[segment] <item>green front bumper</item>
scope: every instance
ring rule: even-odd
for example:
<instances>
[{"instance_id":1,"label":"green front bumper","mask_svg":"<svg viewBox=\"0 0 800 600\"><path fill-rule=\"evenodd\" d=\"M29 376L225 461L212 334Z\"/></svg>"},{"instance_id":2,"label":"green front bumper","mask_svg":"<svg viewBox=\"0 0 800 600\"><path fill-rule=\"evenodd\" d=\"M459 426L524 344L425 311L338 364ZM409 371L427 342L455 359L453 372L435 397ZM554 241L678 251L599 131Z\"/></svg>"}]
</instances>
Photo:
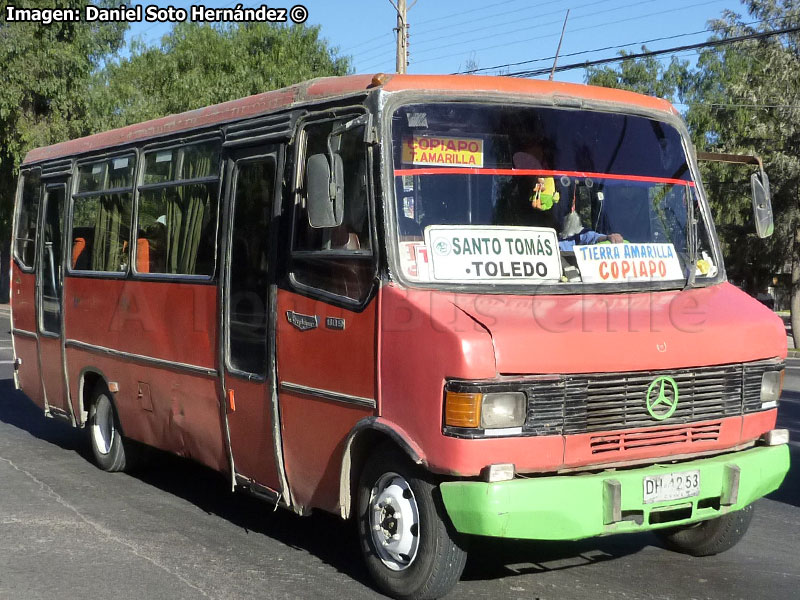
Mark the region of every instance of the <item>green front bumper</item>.
<instances>
[{"instance_id":1,"label":"green front bumper","mask_svg":"<svg viewBox=\"0 0 800 600\"><path fill-rule=\"evenodd\" d=\"M443 482L440 487L446 510L456 530L463 533L506 538L551 540L572 540L613 533L632 532L679 525L712 518L740 509L776 489L782 482L789 468L789 445L759 447L728 454L673 464L662 464L624 470L608 470L600 473L537 477L493 483L474 481ZM700 493L697 497L652 504L643 504L643 477L648 476L700 469Z\"/></svg>"}]
</instances>

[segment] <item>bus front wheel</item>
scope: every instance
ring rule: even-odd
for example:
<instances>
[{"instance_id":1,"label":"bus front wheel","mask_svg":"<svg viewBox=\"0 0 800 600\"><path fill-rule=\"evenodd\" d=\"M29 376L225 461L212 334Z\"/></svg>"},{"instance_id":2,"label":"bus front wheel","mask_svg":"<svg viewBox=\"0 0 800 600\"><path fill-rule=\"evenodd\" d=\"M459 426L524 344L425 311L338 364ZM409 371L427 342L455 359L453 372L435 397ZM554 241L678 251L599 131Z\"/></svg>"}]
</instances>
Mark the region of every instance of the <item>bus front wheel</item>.
<instances>
[{"instance_id":1,"label":"bus front wheel","mask_svg":"<svg viewBox=\"0 0 800 600\"><path fill-rule=\"evenodd\" d=\"M89 431L92 449L97 465L102 469L109 472L124 471L132 466L134 450L129 441L124 439L121 434L118 417L109 392L105 386L101 384L95 390L89 411Z\"/></svg>"},{"instance_id":2,"label":"bus front wheel","mask_svg":"<svg viewBox=\"0 0 800 600\"><path fill-rule=\"evenodd\" d=\"M387 445L377 449L367 461L361 475L358 492L358 524L360 543L367 567L377 585L390 596L405 600L418 600L438 598L448 593L457 583L465 566L466 556L461 537L453 530L445 513L438 488L431 476L395 448Z\"/></svg>"},{"instance_id":3,"label":"bus front wheel","mask_svg":"<svg viewBox=\"0 0 800 600\"><path fill-rule=\"evenodd\" d=\"M752 504L740 510L730 513L692 525L665 530L657 532L669 549L694 556L709 556L723 552L731 548L739 542L745 534L752 520L754 508Z\"/></svg>"}]
</instances>

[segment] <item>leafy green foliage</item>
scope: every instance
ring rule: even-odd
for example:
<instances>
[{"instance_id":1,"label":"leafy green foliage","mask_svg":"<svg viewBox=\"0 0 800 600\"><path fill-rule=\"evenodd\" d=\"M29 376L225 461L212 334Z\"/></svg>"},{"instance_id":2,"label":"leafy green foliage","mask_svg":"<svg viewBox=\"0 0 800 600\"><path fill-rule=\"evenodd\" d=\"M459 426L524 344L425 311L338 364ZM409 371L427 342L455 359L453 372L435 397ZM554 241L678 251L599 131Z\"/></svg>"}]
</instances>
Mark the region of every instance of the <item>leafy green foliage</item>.
<instances>
[{"instance_id":1,"label":"leafy green foliage","mask_svg":"<svg viewBox=\"0 0 800 600\"><path fill-rule=\"evenodd\" d=\"M96 119L92 126L99 130L125 125L287 86L313 77L348 74L350 62L345 58L336 58L335 53L319 35L319 28L295 25L290 27L261 23L226 26L187 23L177 25L155 48L134 43L130 57L109 65L99 74L92 88L92 114Z\"/></svg>"},{"instance_id":2,"label":"leafy green foliage","mask_svg":"<svg viewBox=\"0 0 800 600\"><path fill-rule=\"evenodd\" d=\"M697 150L760 155L770 176L776 222L775 235L767 240L759 240L753 232L749 178L751 171L742 166L711 163L701 165L706 188L723 245L729 276L752 291L763 288L787 261L798 262L798 193L800 189L800 35L794 33L703 49L694 68L675 59L666 69L656 59L626 60L618 69L594 69L586 75L589 83L629 89L670 99L686 106L685 117ZM795 0L746 0L752 25L748 25L741 15L728 11L711 24L714 40L800 25L800 14Z\"/></svg>"},{"instance_id":3,"label":"leafy green foliage","mask_svg":"<svg viewBox=\"0 0 800 600\"><path fill-rule=\"evenodd\" d=\"M126 25L76 22L54 23L46 26L30 23L6 23L3 19L0 23L0 64L3 70L3 83L0 87L0 233L3 239L8 239L18 167L28 149L87 134L89 130L86 119L88 103L87 90L94 72L102 66L104 60L122 46ZM25 8L55 8L84 7L88 1L30 0L24 3ZM5 19L7 1L0 0L0 14Z\"/></svg>"},{"instance_id":4,"label":"leafy green foliage","mask_svg":"<svg viewBox=\"0 0 800 600\"><path fill-rule=\"evenodd\" d=\"M188 23L176 25L154 48L134 41L128 57L119 57L127 25L76 22L40 24L0 22L0 62L4 70L4 83L0 88L0 237L8 240L18 168L27 152L32 148L290 85L312 77L346 74L350 69L349 60L339 57L320 36L318 27L293 26L289 27L261 23L214 26ZM89 1L29 0L24 8L83 8ZM118 4L108 0L91 4L110 6ZM0 0L0 14L5 15L6 0Z\"/></svg>"}]
</instances>

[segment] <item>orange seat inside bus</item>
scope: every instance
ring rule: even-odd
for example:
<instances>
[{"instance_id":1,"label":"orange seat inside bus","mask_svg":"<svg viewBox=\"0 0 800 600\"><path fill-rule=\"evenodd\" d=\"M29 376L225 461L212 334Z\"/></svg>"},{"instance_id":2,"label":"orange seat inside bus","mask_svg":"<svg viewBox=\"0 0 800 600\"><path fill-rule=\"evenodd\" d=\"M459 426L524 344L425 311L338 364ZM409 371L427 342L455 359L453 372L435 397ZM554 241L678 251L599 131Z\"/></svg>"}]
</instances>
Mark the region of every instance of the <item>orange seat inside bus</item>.
<instances>
[{"instance_id":1,"label":"orange seat inside bus","mask_svg":"<svg viewBox=\"0 0 800 600\"><path fill-rule=\"evenodd\" d=\"M150 244L148 239L144 238L137 238L136 259L136 270L140 273L150 273Z\"/></svg>"},{"instance_id":2,"label":"orange seat inside bus","mask_svg":"<svg viewBox=\"0 0 800 600\"><path fill-rule=\"evenodd\" d=\"M81 237L74 238L72 253L72 268L75 269L86 247L86 242L85 238Z\"/></svg>"},{"instance_id":3,"label":"orange seat inside bus","mask_svg":"<svg viewBox=\"0 0 800 600\"><path fill-rule=\"evenodd\" d=\"M72 261L71 265L73 270L87 270L90 260L87 250L87 240L83 237L76 237L73 242L72 255ZM138 273L150 273L150 242L145 238L137 238L136 267ZM123 246L127 246L126 241Z\"/></svg>"}]
</instances>

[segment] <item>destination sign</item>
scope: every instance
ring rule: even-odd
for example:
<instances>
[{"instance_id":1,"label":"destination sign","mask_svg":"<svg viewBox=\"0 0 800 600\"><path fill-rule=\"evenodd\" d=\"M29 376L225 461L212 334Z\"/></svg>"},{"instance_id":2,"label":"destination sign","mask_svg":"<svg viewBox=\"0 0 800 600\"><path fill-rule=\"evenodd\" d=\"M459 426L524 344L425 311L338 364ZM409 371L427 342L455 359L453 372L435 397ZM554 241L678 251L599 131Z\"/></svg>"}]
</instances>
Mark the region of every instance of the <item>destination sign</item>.
<instances>
[{"instance_id":1,"label":"destination sign","mask_svg":"<svg viewBox=\"0 0 800 600\"><path fill-rule=\"evenodd\" d=\"M554 229L534 227L436 226L430 226L425 229L425 238L431 265L432 280L455 282L489 282L503 284L538 283L559 281L561 276L561 264L556 233Z\"/></svg>"},{"instance_id":2,"label":"destination sign","mask_svg":"<svg viewBox=\"0 0 800 600\"><path fill-rule=\"evenodd\" d=\"M403 136L402 153L402 162L406 164L436 166L463 167L471 167L478 168L483 167L483 139L434 136L413 136Z\"/></svg>"},{"instance_id":3,"label":"destination sign","mask_svg":"<svg viewBox=\"0 0 800 600\"><path fill-rule=\"evenodd\" d=\"M573 247L583 282L594 283L625 282L633 282L682 279L684 274L673 243L623 243L621 244L601 244Z\"/></svg>"}]
</instances>

